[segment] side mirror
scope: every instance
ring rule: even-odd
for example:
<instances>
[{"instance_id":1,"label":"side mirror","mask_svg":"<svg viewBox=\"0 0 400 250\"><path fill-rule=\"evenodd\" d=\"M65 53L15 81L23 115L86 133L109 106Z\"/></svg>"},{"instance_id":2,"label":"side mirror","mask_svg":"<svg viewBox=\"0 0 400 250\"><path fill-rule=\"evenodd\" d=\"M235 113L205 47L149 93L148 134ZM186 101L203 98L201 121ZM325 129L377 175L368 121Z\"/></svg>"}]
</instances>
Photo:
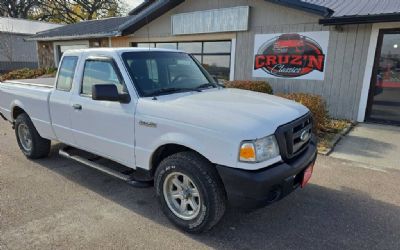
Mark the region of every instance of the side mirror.
<instances>
[{"instance_id":1,"label":"side mirror","mask_svg":"<svg viewBox=\"0 0 400 250\"><path fill-rule=\"evenodd\" d=\"M92 98L93 100L106 101L111 101L115 102L128 103L130 102L130 98L129 94L120 94L118 91L117 87L113 84L96 84L92 86Z\"/></svg>"}]
</instances>

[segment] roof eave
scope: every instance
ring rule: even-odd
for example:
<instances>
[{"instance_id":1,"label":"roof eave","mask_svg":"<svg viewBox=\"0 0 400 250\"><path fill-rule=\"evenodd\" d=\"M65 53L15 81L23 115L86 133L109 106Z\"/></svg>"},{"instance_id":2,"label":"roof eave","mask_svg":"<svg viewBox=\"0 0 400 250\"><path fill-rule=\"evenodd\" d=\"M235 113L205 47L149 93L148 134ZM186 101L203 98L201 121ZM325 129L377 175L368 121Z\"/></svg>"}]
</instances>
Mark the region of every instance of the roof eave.
<instances>
[{"instance_id":1,"label":"roof eave","mask_svg":"<svg viewBox=\"0 0 400 250\"><path fill-rule=\"evenodd\" d=\"M300 1L298 0L264 0L266 1L277 4L287 7L295 9L300 10L314 14L325 17L327 17L331 16L334 12L332 9L314 4Z\"/></svg>"},{"instance_id":2,"label":"roof eave","mask_svg":"<svg viewBox=\"0 0 400 250\"><path fill-rule=\"evenodd\" d=\"M129 15L136 15L138 14L153 3L154 3L155 0L146 0L140 4L135 8L131 10L128 14Z\"/></svg>"},{"instance_id":3,"label":"roof eave","mask_svg":"<svg viewBox=\"0 0 400 250\"><path fill-rule=\"evenodd\" d=\"M133 33L141 28L159 17L170 10L174 8L185 1L186 0L170 0L166 1L154 2L153 4L157 4L159 5L155 7L147 12L146 13L146 9L144 10L139 14L138 14L134 20L126 22L119 27L119 31L121 32L121 35L128 35ZM146 8L152 8L152 6L151 5Z\"/></svg>"},{"instance_id":4,"label":"roof eave","mask_svg":"<svg viewBox=\"0 0 400 250\"><path fill-rule=\"evenodd\" d=\"M120 36L120 33L118 32L112 32L112 33L92 34L78 35L64 36L44 37L34 37L26 38L26 40L31 41L49 41L68 40L80 40L98 38L107 38L111 37Z\"/></svg>"},{"instance_id":5,"label":"roof eave","mask_svg":"<svg viewBox=\"0 0 400 250\"><path fill-rule=\"evenodd\" d=\"M321 24L325 26L334 25L358 24L376 23L385 22L396 22L400 21L400 14L396 13L392 13L390 14L370 15L356 16L352 16L334 17L321 19L319 20L319 24Z\"/></svg>"}]
</instances>

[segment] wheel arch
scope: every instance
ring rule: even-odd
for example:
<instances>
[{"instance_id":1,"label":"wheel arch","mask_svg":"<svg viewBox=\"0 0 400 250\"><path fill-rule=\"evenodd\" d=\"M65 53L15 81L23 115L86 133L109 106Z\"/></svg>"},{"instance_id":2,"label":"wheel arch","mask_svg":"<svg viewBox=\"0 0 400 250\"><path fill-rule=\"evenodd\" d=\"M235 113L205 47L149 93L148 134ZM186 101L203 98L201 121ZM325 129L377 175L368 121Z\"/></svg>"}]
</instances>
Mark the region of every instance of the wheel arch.
<instances>
[{"instance_id":1,"label":"wheel arch","mask_svg":"<svg viewBox=\"0 0 400 250\"><path fill-rule=\"evenodd\" d=\"M199 155L211 163L213 163L208 158L199 152L199 151L187 146L181 144L175 143L165 143L167 144L160 145L153 153L150 158L150 171L153 176L158 166L161 161L169 156L180 152L189 151L197 153Z\"/></svg>"},{"instance_id":2,"label":"wheel arch","mask_svg":"<svg viewBox=\"0 0 400 250\"><path fill-rule=\"evenodd\" d=\"M14 106L16 107L13 107L12 111L12 115L11 116L13 121L15 121L17 117L21 114L26 113L27 115L27 112L23 109L18 106Z\"/></svg>"}]
</instances>

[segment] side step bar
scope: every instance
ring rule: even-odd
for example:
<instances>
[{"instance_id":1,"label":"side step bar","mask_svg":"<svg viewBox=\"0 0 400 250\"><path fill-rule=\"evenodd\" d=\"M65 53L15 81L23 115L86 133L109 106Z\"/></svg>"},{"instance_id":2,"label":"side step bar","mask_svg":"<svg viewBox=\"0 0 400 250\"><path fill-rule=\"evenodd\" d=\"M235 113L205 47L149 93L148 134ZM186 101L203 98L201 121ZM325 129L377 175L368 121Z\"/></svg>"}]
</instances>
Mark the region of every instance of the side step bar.
<instances>
[{"instance_id":1,"label":"side step bar","mask_svg":"<svg viewBox=\"0 0 400 250\"><path fill-rule=\"evenodd\" d=\"M122 173L115 170L92 161L81 156L69 153L68 150L71 147L67 147L59 150L59 155L68 159L70 159L80 163L97 170L127 182L132 186L142 188L152 186L152 183L149 181L139 181L134 179L133 175L127 174Z\"/></svg>"}]
</instances>

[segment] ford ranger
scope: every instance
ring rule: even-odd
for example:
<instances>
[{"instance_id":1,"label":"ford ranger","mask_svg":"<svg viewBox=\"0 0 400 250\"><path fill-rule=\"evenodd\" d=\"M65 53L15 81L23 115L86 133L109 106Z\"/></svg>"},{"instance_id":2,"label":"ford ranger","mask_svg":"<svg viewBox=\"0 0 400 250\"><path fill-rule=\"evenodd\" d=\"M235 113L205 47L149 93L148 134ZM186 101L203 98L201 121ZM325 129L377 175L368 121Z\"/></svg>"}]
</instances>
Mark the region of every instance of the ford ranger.
<instances>
[{"instance_id":1,"label":"ford ranger","mask_svg":"<svg viewBox=\"0 0 400 250\"><path fill-rule=\"evenodd\" d=\"M276 96L242 90L225 88L214 79L193 56L179 51L155 49L125 48L104 48L98 49L73 50L65 52L61 60L58 72L53 84L46 85L45 80L30 80L8 81L0 83L0 115L10 122L15 130L17 142L23 154L30 159L46 157L50 152L51 140L66 145L58 152L63 156L124 180L136 186L154 185L158 200L165 215L178 227L188 232L197 233L211 229L222 217L228 205L254 209L270 204L281 199L299 187L306 185L311 176L316 156L316 140L313 132L313 121L309 110L302 105Z\"/></svg>"}]
</instances>

